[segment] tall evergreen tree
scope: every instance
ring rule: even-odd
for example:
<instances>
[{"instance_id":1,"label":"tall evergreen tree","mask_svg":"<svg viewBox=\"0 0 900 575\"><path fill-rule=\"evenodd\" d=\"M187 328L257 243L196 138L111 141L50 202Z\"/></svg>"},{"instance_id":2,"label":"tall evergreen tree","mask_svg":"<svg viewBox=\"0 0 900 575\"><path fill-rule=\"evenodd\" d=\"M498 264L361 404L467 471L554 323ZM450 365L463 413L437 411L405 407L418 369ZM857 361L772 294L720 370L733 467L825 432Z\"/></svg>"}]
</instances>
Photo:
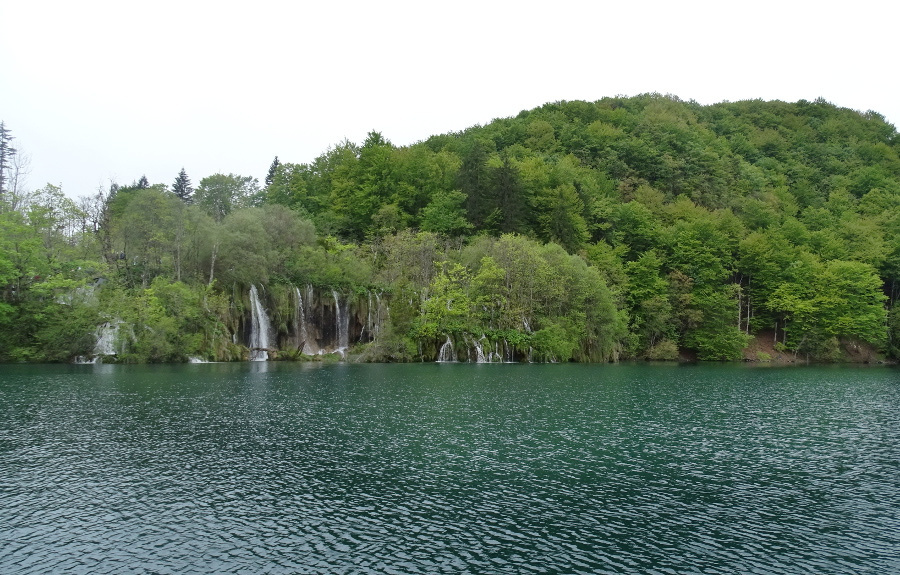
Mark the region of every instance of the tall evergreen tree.
<instances>
[{"instance_id":1,"label":"tall evergreen tree","mask_svg":"<svg viewBox=\"0 0 900 575\"><path fill-rule=\"evenodd\" d=\"M9 144L15 138L11 135L11 131L5 127L5 123L0 120L0 200L2 200L4 193L10 191L6 189L7 173L10 169L13 156L18 151Z\"/></svg>"},{"instance_id":2,"label":"tall evergreen tree","mask_svg":"<svg viewBox=\"0 0 900 575\"><path fill-rule=\"evenodd\" d=\"M270 167L268 173L265 179L266 188L274 183L278 168L281 164L277 156L276 155Z\"/></svg>"},{"instance_id":3,"label":"tall evergreen tree","mask_svg":"<svg viewBox=\"0 0 900 575\"><path fill-rule=\"evenodd\" d=\"M147 175L142 175L140 179L134 186L135 188L140 189L148 189L150 186L149 181L146 176Z\"/></svg>"},{"instance_id":4,"label":"tall evergreen tree","mask_svg":"<svg viewBox=\"0 0 900 575\"><path fill-rule=\"evenodd\" d=\"M482 229L485 221L490 213L490 208L488 195L491 184L491 175L487 167L487 163L491 150L490 144L480 139L476 139L462 155L462 164L457 175L458 187L466 196L466 208L468 220L473 223L476 229Z\"/></svg>"},{"instance_id":5,"label":"tall evergreen tree","mask_svg":"<svg viewBox=\"0 0 900 575\"><path fill-rule=\"evenodd\" d=\"M181 199L184 203L188 204L192 202L192 196L193 190L190 179L188 177L184 168L182 168L177 177L172 187L172 189L176 196Z\"/></svg>"}]
</instances>

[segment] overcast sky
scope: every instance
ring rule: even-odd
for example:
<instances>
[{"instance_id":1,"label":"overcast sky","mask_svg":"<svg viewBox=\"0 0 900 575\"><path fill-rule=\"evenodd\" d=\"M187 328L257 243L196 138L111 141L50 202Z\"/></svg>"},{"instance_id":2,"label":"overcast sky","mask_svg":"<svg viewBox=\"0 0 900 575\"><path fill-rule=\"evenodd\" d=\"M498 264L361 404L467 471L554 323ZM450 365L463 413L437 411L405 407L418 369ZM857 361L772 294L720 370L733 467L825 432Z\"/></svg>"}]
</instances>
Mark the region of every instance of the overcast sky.
<instances>
[{"instance_id":1,"label":"overcast sky","mask_svg":"<svg viewBox=\"0 0 900 575\"><path fill-rule=\"evenodd\" d=\"M791 101L821 97L839 106L879 112L896 126L900 121L896 36L900 9L891 2L866 0L836 3L790 0L745 2L703 1L600 2L560 0L538 3L457 0L452 2L371 1L301 2L258 0L252 2L87 0L0 0L0 117L16 138L14 145L31 156L30 188L53 182L73 197L94 193L99 185L128 184L146 174L151 182L170 185L183 166L194 183L216 172L264 177L274 156L285 162L308 162L344 138L361 143L368 131L377 130L396 145L412 144L433 134L459 130L550 102L652 92L667 93L705 104L758 98Z\"/></svg>"}]
</instances>

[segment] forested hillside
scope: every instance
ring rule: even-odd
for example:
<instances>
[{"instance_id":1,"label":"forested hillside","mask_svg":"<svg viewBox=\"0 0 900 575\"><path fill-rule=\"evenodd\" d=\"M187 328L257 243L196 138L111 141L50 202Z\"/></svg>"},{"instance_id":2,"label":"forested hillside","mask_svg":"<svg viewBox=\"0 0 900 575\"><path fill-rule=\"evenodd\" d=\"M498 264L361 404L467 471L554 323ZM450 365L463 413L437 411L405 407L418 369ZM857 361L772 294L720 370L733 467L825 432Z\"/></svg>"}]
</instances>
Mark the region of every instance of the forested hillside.
<instances>
[{"instance_id":1,"label":"forested hillside","mask_svg":"<svg viewBox=\"0 0 900 575\"><path fill-rule=\"evenodd\" d=\"M16 189L13 152L7 151L0 193L0 361L68 361L101 353L117 361L182 361L190 357L224 360L248 359L254 347L266 348L270 358L295 359L338 349L370 361L470 360L611 361L624 358L738 360L754 336L773 341L778 351L818 360L840 360L848 347L864 344L891 358L900 355L900 157L900 137L880 115L839 108L824 101L790 103L751 101L706 106L656 94L587 102L560 102L408 146L397 147L376 131L360 144L341 142L307 165L274 160L264 183L235 174L210 174L194 187L183 169L170 185L142 180L72 201L53 185L33 191ZM100 325L116 326L115 356L96 348ZM269 337L250 340L260 329L257 292Z\"/></svg>"}]
</instances>

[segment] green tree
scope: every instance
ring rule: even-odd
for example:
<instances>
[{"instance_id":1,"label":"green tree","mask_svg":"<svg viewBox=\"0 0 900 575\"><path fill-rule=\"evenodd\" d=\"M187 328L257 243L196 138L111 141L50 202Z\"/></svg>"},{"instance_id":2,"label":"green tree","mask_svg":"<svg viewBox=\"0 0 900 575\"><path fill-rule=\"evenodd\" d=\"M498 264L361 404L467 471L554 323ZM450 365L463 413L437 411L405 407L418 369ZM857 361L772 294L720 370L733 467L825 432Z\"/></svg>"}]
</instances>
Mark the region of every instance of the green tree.
<instances>
[{"instance_id":1,"label":"green tree","mask_svg":"<svg viewBox=\"0 0 900 575\"><path fill-rule=\"evenodd\" d=\"M507 153L502 153L497 157L492 159L488 164L491 169L491 175L489 193L489 205L491 209L485 220L485 229L502 233L523 232L526 221L526 207L529 203L526 195L526 191L512 157Z\"/></svg>"},{"instance_id":2,"label":"green tree","mask_svg":"<svg viewBox=\"0 0 900 575\"><path fill-rule=\"evenodd\" d=\"M186 204L190 204L192 200L191 196L193 192L193 188L190 180L184 168L182 168L175 180L172 187L172 190L175 195Z\"/></svg>"},{"instance_id":3,"label":"green tree","mask_svg":"<svg viewBox=\"0 0 900 575\"><path fill-rule=\"evenodd\" d=\"M418 337L426 339L433 339L439 336L462 333L473 327L470 316L472 312L472 302L469 296L469 286L471 279L469 272L461 265L453 263L447 263L441 270L439 274L435 276L429 291L430 295L424 302L421 321L418 328Z\"/></svg>"},{"instance_id":4,"label":"green tree","mask_svg":"<svg viewBox=\"0 0 900 575\"><path fill-rule=\"evenodd\" d=\"M310 222L288 208L276 205L239 209L228 215L222 223L218 257L215 263L217 277L227 284L234 282L244 285L269 283L272 278L288 279L291 274L291 262L301 248L314 244L316 239L315 229Z\"/></svg>"},{"instance_id":5,"label":"green tree","mask_svg":"<svg viewBox=\"0 0 900 575\"><path fill-rule=\"evenodd\" d=\"M273 184L278 173L278 169L281 164L277 156L276 155L269 168L267 175L265 179L265 185L267 188Z\"/></svg>"},{"instance_id":6,"label":"green tree","mask_svg":"<svg viewBox=\"0 0 900 575\"><path fill-rule=\"evenodd\" d=\"M886 335L885 329L887 314L884 304L887 299L882 290L882 283L875 270L870 264L836 260L823 264L812 258L796 271L791 279L780 284L774 291L767 304L771 309L781 314L786 322L787 344L789 348L818 357L827 356L834 347L832 341L841 338L855 338L878 345L884 344Z\"/></svg>"},{"instance_id":7,"label":"green tree","mask_svg":"<svg viewBox=\"0 0 900 575\"><path fill-rule=\"evenodd\" d=\"M174 195L154 187L135 191L121 214L116 217L112 223L114 241L117 251L126 256L120 262L120 269L127 279L129 285L140 285L146 288L154 278L160 275L166 275L173 278L177 275L176 268L179 246L178 232L183 225L184 203Z\"/></svg>"},{"instance_id":8,"label":"green tree","mask_svg":"<svg viewBox=\"0 0 900 575\"><path fill-rule=\"evenodd\" d=\"M661 274L663 262L654 249L646 252L638 259L625 265L625 270L628 276L627 300L629 305L632 332L638 339L638 349L647 353L664 339L675 339L672 305L670 301L669 284Z\"/></svg>"},{"instance_id":9,"label":"green tree","mask_svg":"<svg viewBox=\"0 0 900 575\"><path fill-rule=\"evenodd\" d=\"M11 134L11 130L8 129L3 121L0 121L0 203L4 200L4 194L8 192L7 186L8 172L12 166L13 158L18 151L12 147L11 142L14 138Z\"/></svg>"},{"instance_id":10,"label":"green tree","mask_svg":"<svg viewBox=\"0 0 900 575\"><path fill-rule=\"evenodd\" d=\"M251 205L259 191L257 179L251 177L232 174L214 174L201 180L194 194L194 203L204 208L216 221L220 222L235 209Z\"/></svg>"},{"instance_id":11,"label":"green tree","mask_svg":"<svg viewBox=\"0 0 900 575\"><path fill-rule=\"evenodd\" d=\"M587 224L582 215L584 208L583 203L578 195L574 186L570 184L565 184L545 191L534 199L536 225L538 236L545 241L552 241L558 243L571 252L575 252L581 248L588 238Z\"/></svg>"},{"instance_id":12,"label":"green tree","mask_svg":"<svg viewBox=\"0 0 900 575\"><path fill-rule=\"evenodd\" d=\"M473 228L465 218L465 211L464 206L466 199L466 195L456 189L445 193L438 193L422 211L421 226L422 231L432 232L449 236L460 235Z\"/></svg>"},{"instance_id":13,"label":"green tree","mask_svg":"<svg viewBox=\"0 0 900 575\"><path fill-rule=\"evenodd\" d=\"M35 228L29 225L21 212L1 212L0 217L0 265L0 287L2 294L0 301L11 303L19 301L25 296L30 285L50 271L49 263L44 251L42 238ZM6 313L11 312L10 308L6 308Z\"/></svg>"},{"instance_id":14,"label":"green tree","mask_svg":"<svg viewBox=\"0 0 900 575\"><path fill-rule=\"evenodd\" d=\"M468 144L461 157L461 164L458 175L458 188L466 197L467 220L471 222L476 229L482 229L493 208L489 197L492 184L490 172L487 165L489 156L493 149L493 144L477 137Z\"/></svg>"}]
</instances>

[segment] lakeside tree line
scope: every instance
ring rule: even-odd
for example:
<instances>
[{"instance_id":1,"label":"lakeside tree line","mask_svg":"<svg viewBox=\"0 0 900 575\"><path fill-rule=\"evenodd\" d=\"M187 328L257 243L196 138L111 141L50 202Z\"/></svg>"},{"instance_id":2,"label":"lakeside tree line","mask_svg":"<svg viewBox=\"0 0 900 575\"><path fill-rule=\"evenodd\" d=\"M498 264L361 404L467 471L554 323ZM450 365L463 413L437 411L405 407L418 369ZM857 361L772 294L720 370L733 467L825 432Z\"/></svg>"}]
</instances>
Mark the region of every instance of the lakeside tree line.
<instances>
[{"instance_id":1,"label":"lakeside tree line","mask_svg":"<svg viewBox=\"0 0 900 575\"><path fill-rule=\"evenodd\" d=\"M184 169L168 185L140 180L72 201L55 185L27 191L17 188L11 132L4 125L0 197L0 361L68 361L91 350L98 324L116 319L132 326L125 361L178 361L192 354L217 360L241 356L233 333L247 287L311 285L348 294L377 293L390 300L390 314L380 338L366 344L367 358L397 361L419 360L447 337L502 339L542 360L608 361L623 358L673 359L685 354L705 359L739 359L753 336L769 338L778 349L818 359L839 359L846 344L865 343L892 357L900 356L900 284L900 142L895 128L874 112L861 113L824 102L746 101L705 106L651 93L637 97L555 103L456 133L438 135L410 146L396 146L374 131L360 144L343 141L306 165L274 160L263 183L235 174L213 174L193 185Z\"/></svg>"}]
</instances>

